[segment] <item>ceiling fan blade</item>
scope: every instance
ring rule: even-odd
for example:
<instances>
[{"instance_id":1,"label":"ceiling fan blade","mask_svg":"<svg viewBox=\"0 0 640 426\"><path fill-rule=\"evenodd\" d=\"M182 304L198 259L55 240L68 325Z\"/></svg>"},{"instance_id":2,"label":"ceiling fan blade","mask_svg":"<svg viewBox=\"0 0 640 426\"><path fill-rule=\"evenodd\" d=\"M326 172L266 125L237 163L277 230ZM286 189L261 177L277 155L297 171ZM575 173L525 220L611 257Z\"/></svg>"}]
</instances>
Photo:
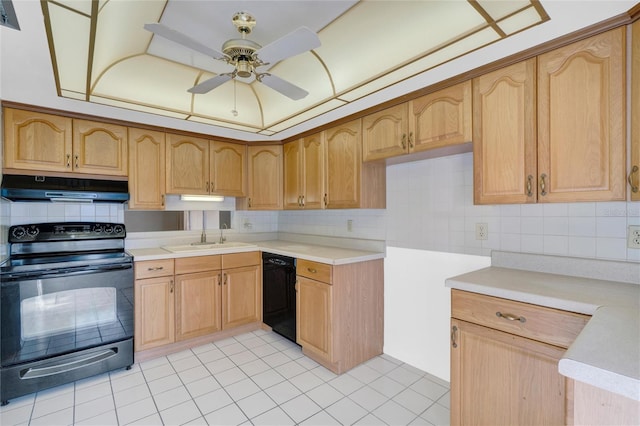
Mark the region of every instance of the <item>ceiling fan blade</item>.
<instances>
[{"instance_id":1,"label":"ceiling fan blade","mask_svg":"<svg viewBox=\"0 0 640 426\"><path fill-rule=\"evenodd\" d=\"M316 33L305 27L300 27L292 32L259 49L256 53L261 61L265 63L274 64L279 61L302 53L318 47L322 44Z\"/></svg>"},{"instance_id":2,"label":"ceiling fan blade","mask_svg":"<svg viewBox=\"0 0 640 426\"><path fill-rule=\"evenodd\" d=\"M222 53L205 45L194 39L162 24L156 23L152 23L150 24L145 24L144 28L154 34L169 40L216 59L226 59L226 56Z\"/></svg>"},{"instance_id":3,"label":"ceiling fan blade","mask_svg":"<svg viewBox=\"0 0 640 426\"><path fill-rule=\"evenodd\" d=\"M267 86L280 93L288 97L293 100L299 100L307 96L308 92L301 88L276 76L266 73L259 75L258 80Z\"/></svg>"},{"instance_id":4,"label":"ceiling fan blade","mask_svg":"<svg viewBox=\"0 0 640 426\"><path fill-rule=\"evenodd\" d=\"M203 94L208 92L230 80L232 78L231 74L221 74L209 79L208 79L189 89L188 88L188 92L196 94Z\"/></svg>"}]
</instances>

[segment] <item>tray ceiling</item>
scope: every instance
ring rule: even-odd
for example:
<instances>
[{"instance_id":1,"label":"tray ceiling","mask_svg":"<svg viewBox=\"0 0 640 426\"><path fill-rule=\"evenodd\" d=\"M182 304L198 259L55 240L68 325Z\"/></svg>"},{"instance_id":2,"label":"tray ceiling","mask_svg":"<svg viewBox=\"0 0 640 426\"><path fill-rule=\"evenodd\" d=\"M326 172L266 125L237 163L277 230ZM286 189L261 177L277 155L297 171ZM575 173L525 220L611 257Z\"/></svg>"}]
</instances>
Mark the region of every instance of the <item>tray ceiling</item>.
<instances>
[{"instance_id":1,"label":"tray ceiling","mask_svg":"<svg viewBox=\"0 0 640 426\"><path fill-rule=\"evenodd\" d=\"M347 104L358 100L475 50L542 23L550 18L537 0L461 0L363 1L348 0L230 1L149 0L42 1L58 96L146 112L268 136L273 135ZM225 41L239 36L231 22L232 15L246 10L256 18L257 24L247 38L264 46L304 25L317 33L321 42L320 47L262 68L310 92L302 99L294 101L256 81L254 77L232 79L204 95L186 92L189 88L220 73L229 72L229 65L146 31L143 24L159 22L219 51Z\"/></svg>"}]
</instances>

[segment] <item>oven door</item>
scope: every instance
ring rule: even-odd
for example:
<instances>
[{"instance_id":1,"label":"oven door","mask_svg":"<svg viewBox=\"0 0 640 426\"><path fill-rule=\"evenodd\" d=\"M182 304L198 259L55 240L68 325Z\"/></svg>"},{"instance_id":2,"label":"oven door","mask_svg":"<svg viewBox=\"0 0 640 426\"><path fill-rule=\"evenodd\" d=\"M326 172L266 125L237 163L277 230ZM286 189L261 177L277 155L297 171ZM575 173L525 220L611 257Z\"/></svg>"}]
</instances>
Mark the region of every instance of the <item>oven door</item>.
<instances>
[{"instance_id":1,"label":"oven door","mask_svg":"<svg viewBox=\"0 0 640 426\"><path fill-rule=\"evenodd\" d=\"M3 274L0 292L0 330L1 366L6 367L31 361L41 360L131 338L134 330L134 313L133 270L131 261L125 263L67 268L62 267L48 270Z\"/></svg>"}]
</instances>

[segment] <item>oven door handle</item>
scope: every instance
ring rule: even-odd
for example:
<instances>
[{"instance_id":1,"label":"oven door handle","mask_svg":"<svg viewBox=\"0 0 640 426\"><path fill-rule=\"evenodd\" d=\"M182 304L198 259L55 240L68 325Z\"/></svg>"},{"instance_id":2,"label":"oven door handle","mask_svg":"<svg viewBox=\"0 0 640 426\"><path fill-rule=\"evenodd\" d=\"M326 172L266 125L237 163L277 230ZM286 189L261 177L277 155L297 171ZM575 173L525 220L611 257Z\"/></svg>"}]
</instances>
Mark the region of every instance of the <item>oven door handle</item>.
<instances>
[{"instance_id":1,"label":"oven door handle","mask_svg":"<svg viewBox=\"0 0 640 426\"><path fill-rule=\"evenodd\" d=\"M3 274L3 280L32 279L42 279L66 276L80 275L101 272L107 272L121 270L132 269L132 263L124 263L122 264L99 265L91 266L81 266L70 268L64 268L48 270L27 271Z\"/></svg>"}]
</instances>

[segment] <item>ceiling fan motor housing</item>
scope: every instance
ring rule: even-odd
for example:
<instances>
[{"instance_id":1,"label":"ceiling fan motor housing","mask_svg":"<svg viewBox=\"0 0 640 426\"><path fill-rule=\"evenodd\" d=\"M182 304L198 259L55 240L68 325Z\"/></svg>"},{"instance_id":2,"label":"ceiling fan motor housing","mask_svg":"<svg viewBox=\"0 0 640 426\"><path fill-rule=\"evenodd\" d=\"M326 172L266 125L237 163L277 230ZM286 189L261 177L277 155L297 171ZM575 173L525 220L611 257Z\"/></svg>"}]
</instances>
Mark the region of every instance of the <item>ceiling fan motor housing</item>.
<instances>
[{"instance_id":1,"label":"ceiling fan motor housing","mask_svg":"<svg viewBox=\"0 0 640 426\"><path fill-rule=\"evenodd\" d=\"M227 62L235 66L237 76L244 78L250 77L254 69L254 68L262 64L255 56L255 52L262 47L257 43L247 39L234 39L224 42L222 52L230 58Z\"/></svg>"}]
</instances>

